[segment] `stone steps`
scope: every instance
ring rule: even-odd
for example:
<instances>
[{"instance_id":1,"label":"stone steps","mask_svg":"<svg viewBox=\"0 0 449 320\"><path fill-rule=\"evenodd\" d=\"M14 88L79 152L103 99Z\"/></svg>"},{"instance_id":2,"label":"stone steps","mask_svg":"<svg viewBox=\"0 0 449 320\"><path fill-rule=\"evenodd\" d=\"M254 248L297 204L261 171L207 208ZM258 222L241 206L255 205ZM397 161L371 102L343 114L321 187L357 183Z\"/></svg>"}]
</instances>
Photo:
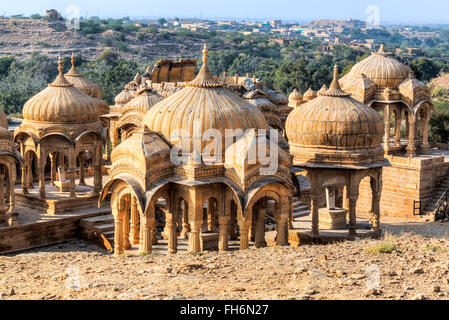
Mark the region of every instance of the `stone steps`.
<instances>
[{"instance_id":1,"label":"stone steps","mask_svg":"<svg viewBox=\"0 0 449 320\"><path fill-rule=\"evenodd\" d=\"M92 242L102 247L106 248L109 252L113 252L114 240L114 217L109 210L108 214L87 219L83 219L80 224L84 234L87 241Z\"/></svg>"},{"instance_id":2,"label":"stone steps","mask_svg":"<svg viewBox=\"0 0 449 320\"><path fill-rule=\"evenodd\" d=\"M435 189L434 192L434 196L430 202L423 211L423 215L435 215L437 208L437 203L441 197L449 188L449 176L446 176Z\"/></svg>"},{"instance_id":3,"label":"stone steps","mask_svg":"<svg viewBox=\"0 0 449 320\"><path fill-rule=\"evenodd\" d=\"M293 198L293 220L294 220L301 217L308 216L310 213L310 208L301 201L300 201L298 197L297 196Z\"/></svg>"}]
</instances>

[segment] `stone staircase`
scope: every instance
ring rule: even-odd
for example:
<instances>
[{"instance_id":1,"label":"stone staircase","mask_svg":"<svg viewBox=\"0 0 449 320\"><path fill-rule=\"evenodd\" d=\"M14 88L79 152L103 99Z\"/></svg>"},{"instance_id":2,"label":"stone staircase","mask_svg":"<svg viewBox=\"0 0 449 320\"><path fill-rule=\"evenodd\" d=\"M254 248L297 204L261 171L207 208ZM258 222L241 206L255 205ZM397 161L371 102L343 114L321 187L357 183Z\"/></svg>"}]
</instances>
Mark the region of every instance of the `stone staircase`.
<instances>
[{"instance_id":1,"label":"stone staircase","mask_svg":"<svg viewBox=\"0 0 449 320\"><path fill-rule=\"evenodd\" d=\"M437 204L439 200L443 195L449 188L449 175L445 176L438 186L439 187L436 187L433 193L434 195L432 199L427 206L423 211L423 215L432 216L434 216L436 212L437 208Z\"/></svg>"},{"instance_id":2,"label":"stone staircase","mask_svg":"<svg viewBox=\"0 0 449 320\"><path fill-rule=\"evenodd\" d=\"M308 216L310 213L310 208L301 201L298 196L295 196L293 199L293 225L295 229L297 227L295 221L300 218L306 216Z\"/></svg>"},{"instance_id":3,"label":"stone staircase","mask_svg":"<svg viewBox=\"0 0 449 320\"><path fill-rule=\"evenodd\" d=\"M82 219L80 223L82 237L86 240L93 243L105 248L110 252L112 252L114 247L114 219L112 214L107 214L103 215L90 218Z\"/></svg>"}]
</instances>

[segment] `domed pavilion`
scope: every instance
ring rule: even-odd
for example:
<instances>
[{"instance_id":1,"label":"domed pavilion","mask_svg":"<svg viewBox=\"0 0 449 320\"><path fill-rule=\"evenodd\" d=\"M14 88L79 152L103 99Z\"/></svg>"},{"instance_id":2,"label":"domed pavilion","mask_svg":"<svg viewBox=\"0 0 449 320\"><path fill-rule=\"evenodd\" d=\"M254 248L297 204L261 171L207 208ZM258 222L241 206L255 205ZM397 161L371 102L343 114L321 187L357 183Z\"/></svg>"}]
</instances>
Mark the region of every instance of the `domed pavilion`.
<instances>
[{"instance_id":1,"label":"domed pavilion","mask_svg":"<svg viewBox=\"0 0 449 320\"><path fill-rule=\"evenodd\" d=\"M359 194L359 184L364 177L371 177L372 199L373 229L379 232L379 204L381 189L382 168L385 164L383 149L381 143L383 135L383 126L382 119L375 110L351 97L349 93L344 92L341 88L338 81L338 67L335 65L333 82L327 91L321 92L319 96L292 111L287 119L286 130L290 145L290 152L293 157L293 165L306 170L311 186L312 237L319 236L319 223L328 225L332 228L345 228L347 211L349 218L349 238L354 238L356 234L356 205ZM344 204L345 208L335 208L335 189L344 188L346 192ZM320 209L321 199L325 193L327 199L326 208Z\"/></svg>"},{"instance_id":2,"label":"domed pavilion","mask_svg":"<svg viewBox=\"0 0 449 320\"><path fill-rule=\"evenodd\" d=\"M163 212L165 223L164 231L168 240L168 252L173 253L177 251L178 236L189 238L189 251L198 252L216 245L222 251L228 250L228 238L240 235L240 249L248 248L252 226L254 226L256 247L265 245L265 220L268 198L276 201L274 212L277 223L277 245L287 244L288 221L291 214L293 189L291 180L289 155L267 136L268 125L261 111L255 106L228 90L210 72L207 66L208 52L206 46L203 51L203 65L197 77L181 90L151 107L146 113L141 128L113 150L110 179L103 189L101 200L110 194L112 211L115 222L115 256L139 243L139 252L152 252L152 244L157 244L155 216L156 209ZM264 150L263 156L256 156L256 150Z\"/></svg>"},{"instance_id":3,"label":"domed pavilion","mask_svg":"<svg viewBox=\"0 0 449 320\"><path fill-rule=\"evenodd\" d=\"M52 184L59 182L59 188L64 191L64 184L68 185L68 190L71 199L76 197L75 177L78 172L81 186L85 186L85 164L87 159L93 167L94 175L94 192L99 193L102 187L102 143L101 132L102 124L99 118L99 107L98 100L87 95L67 80L63 73L62 60L59 56L58 66L59 74L54 82L45 89L27 101L23 109L23 123L14 131L14 141L19 144L21 154L25 162L22 177L23 190L24 194L28 194L28 190L34 188L33 181L35 176L39 182L39 194L41 199L46 198L46 172L49 168L49 178ZM69 168L69 181L65 182L65 167ZM56 180L57 167L60 167L58 173L59 181Z\"/></svg>"},{"instance_id":4,"label":"domed pavilion","mask_svg":"<svg viewBox=\"0 0 449 320\"><path fill-rule=\"evenodd\" d=\"M374 53L369 57L356 64L349 73L339 80L343 89L351 94L354 98L383 113L384 129L385 134L384 141L384 149L387 154L399 153L405 149L407 156L414 156L418 153L423 154L428 154L430 147L428 140L428 134L430 117L433 107L429 88L415 78L411 69L394 58L391 53L385 51L385 46L381 45L379 51ZM405 135L403 138L401 127L405 117ZM394 114L394 124L390 123ZM393 130L393 139L390 135Z\"/></svg>"},{"instance_id":5,"label":"domed pavilion","mask_svg":"<svg viewBox=\"0 0 449 320\"><path fill-rule=\"evenodd\" d=\"M22 164L22 158L16 150L16 146L12 139L12 135L8 129L8 121L6 116L2 110L0 110L0 226L4 223L10 226L17 225L17 213L15 210L15 197L14 188L16 181L16 173L17 163Z\"/></svg>"}]
</instances>

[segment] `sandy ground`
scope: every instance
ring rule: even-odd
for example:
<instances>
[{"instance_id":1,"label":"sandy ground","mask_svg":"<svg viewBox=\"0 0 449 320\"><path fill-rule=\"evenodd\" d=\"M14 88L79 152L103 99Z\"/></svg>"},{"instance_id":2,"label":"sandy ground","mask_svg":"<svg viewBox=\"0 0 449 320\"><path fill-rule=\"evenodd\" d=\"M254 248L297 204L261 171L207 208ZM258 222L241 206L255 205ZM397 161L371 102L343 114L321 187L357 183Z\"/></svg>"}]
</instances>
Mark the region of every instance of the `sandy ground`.
<instances>
[{"instance_id":1,"label":"sandy ground","mask_svg":"<svg viewBox=\"0 0 449 320\"><path fill-rule=\"evenodd\" d=\"M147 256L124 256L116 258L96 246L80 241L73 241L62 244L4 256L0 256L0 299L222 299L449 299L449 223L398 222L391 218L383 222L384 238L380 240L361 240L325 245L302 246L298 248L282 247L230 251L226 253L208 252L193 254L182 251L175 255L168 255L161 250ZM397 247L390 253L369 253L368 249L387 243Z\"/></svg>"}]
</instances>

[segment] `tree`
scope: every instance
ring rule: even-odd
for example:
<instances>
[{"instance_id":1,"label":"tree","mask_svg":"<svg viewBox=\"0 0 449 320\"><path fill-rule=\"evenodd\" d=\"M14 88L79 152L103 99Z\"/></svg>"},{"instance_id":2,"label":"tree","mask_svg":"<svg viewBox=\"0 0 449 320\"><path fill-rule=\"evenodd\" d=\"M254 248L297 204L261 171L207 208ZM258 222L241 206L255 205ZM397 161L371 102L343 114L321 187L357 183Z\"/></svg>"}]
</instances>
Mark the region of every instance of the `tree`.
<instances>
[{"instance_id":1,"label":"tree","mask_svg":"<svg viewBox=\"0 0 449 320\"><path fill-rule=\"evenodd\" d=\"M428 81L438 76L438 75L440 71L440 67L434 62L430 59L422 57L422 58L417 59L413 59L411 63L410 62L410 66L418 79L422 81Z\"/></svg>"},{"instance_id":2,"label":"tree","mask_svg":"<svg viewBox=\"0 0 449 320\"><path fill-rule=\"evenodd\" d=\"M159 25L165 25L167 22L168 21L164 18L160 18L158 21Z\"/></svg>"}]
</instances>

